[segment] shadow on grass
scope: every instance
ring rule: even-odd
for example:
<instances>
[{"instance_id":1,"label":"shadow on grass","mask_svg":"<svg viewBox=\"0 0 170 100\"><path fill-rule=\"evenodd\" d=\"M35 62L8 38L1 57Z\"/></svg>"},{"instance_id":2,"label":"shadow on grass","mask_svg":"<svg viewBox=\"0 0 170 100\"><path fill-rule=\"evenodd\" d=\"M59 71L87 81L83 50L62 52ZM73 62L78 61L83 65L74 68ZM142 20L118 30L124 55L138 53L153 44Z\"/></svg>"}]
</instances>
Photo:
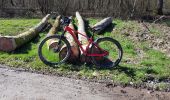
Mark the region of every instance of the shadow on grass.
<instances>
[{"instance_id":1,"label":"shadow on grass","mask_svg":"<svg viewBox=\"0 0 170 100\"><path fill-rule=\"evenodd\" d=\"M134 68L136 67L132 68L124 66L116 66L118 67L110 68L101 68L97 70L108 70L113 71L111 70L116 70L120 73L125 73L127 76L133 78L131 79L135 79L135 76L138 74L136 72L138 71L143 72L147 75L159 74L153 70L154 69L144 67L142 68ZM146 76L146 80L152 80L155 78L148 76Z\"/></svg>"},{"instance_id":2,"label":"shadow on grass","mask_svg":"<svg viewBox=\"0 0 170 100\"><path fill-rule=\"evenodd\" d=\"M92 63L87 63L89 64L83 63L73 63L75 64L71 63L65 62L67 63L65 63L58 65L48 65L51 67L55 69L61 68L74 72L78 72L85 68L92 70L96 69Z\"/></svg>"},{"instance_id":3,"label":"shadow on grass","mask_svg":"<svg viewBox=\"0 0 170 100\"><path fill-rule=\"evenodd\" d=\"M136 69L123 66L116 66L118 67L110 68L100 68L97 70L108 70L113 71L111 70L116 70L120 73L124 73L128 76L132 78L134 78L136 70Z\"/></svg>"},{"instance_id":4,"label":"shadow on grass","mask_svg":"<svg viewBox=\"0 0 170 100\"><path fill-rule=\"evenodd\" d=\"M107 29L105 29L98 34L104 34L106 32L112 32L114 28L115 28L117 24L113 23L112 23L107 27L105 28Z\"/></svg>"},{"instance_id":5,"label":"shadow on grass","mask_svg":"<svg viewBox=\"0 0 170 100\"><path fill-rule=\"evenodd\" d=\"M124 73L128 76L134 79L135 74L136 70L134 68L130 68L122 66L119 66L114 69L118 70L121 74L123 72Z\"/></svg>"}]
</instances>

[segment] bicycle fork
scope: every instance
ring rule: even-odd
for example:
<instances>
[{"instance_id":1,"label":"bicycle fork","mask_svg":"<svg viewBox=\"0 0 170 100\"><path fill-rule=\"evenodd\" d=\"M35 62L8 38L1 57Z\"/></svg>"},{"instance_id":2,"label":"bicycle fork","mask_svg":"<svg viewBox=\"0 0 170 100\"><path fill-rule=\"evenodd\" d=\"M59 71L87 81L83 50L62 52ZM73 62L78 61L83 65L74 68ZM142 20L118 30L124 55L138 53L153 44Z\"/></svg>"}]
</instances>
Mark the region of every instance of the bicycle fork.
<instances>
[{"instance_id":1,"label":"bicycle fork","mask_svg":"<svg viewBox=\"0 0 170 100\"><path fill-rule=\"evenodd\" d=\"M61 36L60 34L59 40L56 46L53 51L55 52L53 53L59 52L62 47L61 43L62 43L61 39L62 39L63 36L64 38L65 30L62 34Z\"/></svg>"}]
</instances>

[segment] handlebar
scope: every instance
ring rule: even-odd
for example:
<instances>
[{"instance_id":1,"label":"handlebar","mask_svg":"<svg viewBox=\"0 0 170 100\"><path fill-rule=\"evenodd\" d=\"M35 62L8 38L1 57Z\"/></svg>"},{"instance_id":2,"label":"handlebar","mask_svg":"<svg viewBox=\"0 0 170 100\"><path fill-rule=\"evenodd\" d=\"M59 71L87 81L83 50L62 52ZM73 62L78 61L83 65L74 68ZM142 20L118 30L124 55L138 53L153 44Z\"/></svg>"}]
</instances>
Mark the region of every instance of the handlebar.
<instances>
[{"instance_id":1,"label":"handlebar","mask_svg":"<svg viewBox=\"0 0 170 100\"><path fill-rule=\"evenodd\" d=\"M63 15L60 21L62 25L69 25L70 23L72 18L64 16Z\"/></svg>"},{"instance_id":2,"label":"handlebar","mask_svg":"<svg viewBox=\"0 0 170 100\"><path fill-rule=\"evenodd\" d=\"M72 17L67 17L62 15L61 17L60 23L63 25L69 25L71 21ZM59 12L52 12L50 13L52 18L54 19L59 15L61 15Z\"/></svg>"},{"instance_id":3,"label":"handlebar","mask_svg":"<svg viewBox=\"0 0 170 100\"><path fill-rule=\"evenodd\" d=\"M60 23L65 26L68 26L70 23L72 19L72 17L67 17L62 15L61 18ZM93 28L90 26L88 26L88 29L93 33L94 33L100 29L94 28ZM60 15L59 12L51 12L52 18L57 17L55 16Z\"/></svg>"}]
</instances>

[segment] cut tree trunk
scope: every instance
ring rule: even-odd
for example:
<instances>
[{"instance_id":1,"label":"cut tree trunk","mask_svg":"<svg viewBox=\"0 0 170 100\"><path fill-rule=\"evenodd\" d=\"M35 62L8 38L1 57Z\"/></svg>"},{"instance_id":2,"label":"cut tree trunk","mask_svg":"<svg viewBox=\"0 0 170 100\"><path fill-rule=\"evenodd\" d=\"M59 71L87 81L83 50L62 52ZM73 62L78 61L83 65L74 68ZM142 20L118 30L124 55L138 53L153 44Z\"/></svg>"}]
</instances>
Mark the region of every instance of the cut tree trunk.
<instances>
[{"instance_id":1,"label":"cut tree trunk","mask_svg":"<svg viewBox=\"0 0 170 100\"><path fill-rule=\"evenodd\" d=\"M109 18L106 18L97 23L92 27L95 31L95 33L99 34L106 28L110 25L111 25L112 21L112 17L107 17Z\"/></svg>"},{"instance_id":2,"label":"cut tree trunk","mask_svg":"<svg viewBox=\"0 0 170 100\"><path fill-rule=\"evenodd\" d=\"M25 32L20 34L16 36L0 36L0 50L3 51L9 52L15 50L17 48L18 48L24 44L28 42L39 34L44 28L48 23L48 19L50 18L50 14L49 14L45 16L39 24Z\"/></svg>"},{"instance_id":3,"label":"cut tree trunk","mask_svg":"<svg viewBox=\"0 0 170 100\"><path fill-rule=\"evenodd\" d=\"M68 60L68 62L73 63L77 63L79 58L80 52L79 48L77 44L74 39L70 33L66 32L65 36L68 41L69 41L71 48L71 54ZM63 46L60 52L60 59L63 59L65 56L67 52L67 50L66 46ZM75 30L74 27L73 23L71 22L69 25L69 27L73 29L74 30ZM71 31L74 33L75 37L77 37L77 36L76 32Z\"/></svg>"},{"instance_id":4,"label":"cut tree trunk","mask_svg":"<svg viewBox=\"0 0 170 100\"><path fill-rule=\"evenodd\" d=\"M60 22L61 16L58 16L55 21L52 27L48 33L47 36L49 36L54 35L57 31L60 25ZM58 41L59 40L53 39L51 39L47 41L47 47L49 50L53 48L57 45Z\"/></svg>"},{"instance_id":5,"label":"cut tree trunk","mask_svg":"<svg viewBox=\"0 0 170 100\"><path fill-rule=\"evenodd\" d=\"M76 11L76 17L78 21L78 32L84 35L84 36L83 36L79 34L78 33L78 38L80 42L81 43L84 50L85 50L87 45L88 45L89 41L88 43L87 37L86 39L87 35L85 31L85 25L83 19L78 11L77 13ZM85 62L89 63L90 61L89 57L88 57L84 55L83 56L83 52L84 51L80 50L81 51L80 58L81 62ZM85 35L86 37L84 37Z\"/></svg>"}]
</instances>

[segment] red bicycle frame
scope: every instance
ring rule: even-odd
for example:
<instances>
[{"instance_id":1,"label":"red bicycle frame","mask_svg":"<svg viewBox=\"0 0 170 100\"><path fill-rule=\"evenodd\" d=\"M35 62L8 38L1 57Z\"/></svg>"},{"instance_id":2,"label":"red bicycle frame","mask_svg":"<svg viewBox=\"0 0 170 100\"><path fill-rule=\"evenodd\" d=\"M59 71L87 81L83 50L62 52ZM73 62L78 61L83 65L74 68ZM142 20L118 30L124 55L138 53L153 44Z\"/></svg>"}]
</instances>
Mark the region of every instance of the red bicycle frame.
<instances>
[{"instance_id":1,"label":"red bicycle frame","mask_svg":"<svg viewBox=\"0 0 170 100\"><path fill-rule=\"evenodd\" d=\"M93 37L89 38L85 35L80 33L81 32L76 31L72 29L68 26L66 26L65 25L64 30L71 34L75 41L77 43L84 55L89 56L105 56L109 55L109 52L105 50L104 50L101 48L95 43L94 44ZM86 45L86 49L83 48L81 43L80 42L77 38L75 34L74 33L74 32L79 34L86 38L87 38L88 42L89 42L87 46ZM92 54L88 52L88 51L90 47L90 46L94 45L96 45L94 46L98 48L98 49L103 51L103 52L99 54L100 53L94 53Z\"/></svg>"}]
</instances>

